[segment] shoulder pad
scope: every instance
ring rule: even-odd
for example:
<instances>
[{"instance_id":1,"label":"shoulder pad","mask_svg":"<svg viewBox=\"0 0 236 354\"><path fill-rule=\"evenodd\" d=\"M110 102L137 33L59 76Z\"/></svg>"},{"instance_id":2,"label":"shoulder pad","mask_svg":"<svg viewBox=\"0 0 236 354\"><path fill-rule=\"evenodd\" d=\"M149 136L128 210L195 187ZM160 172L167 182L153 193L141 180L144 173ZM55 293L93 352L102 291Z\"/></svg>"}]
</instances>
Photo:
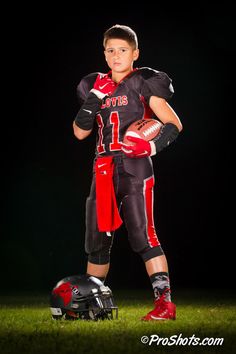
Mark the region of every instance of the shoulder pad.
<instances>
[{"instance_id":1,"label":"shoulder pad","mask_svg":"<svg viewBox=\"0 0 236 354\"><path fill-rule=\"evenodd\" d=\"M143 80L142 90L142 94L147 101L149 101L150 96L156 96L161 97L165 99L170 99L172 96L174 92L172 81L168 75L165 72L152 69L148 67L143 67L138 70Z\"/></svg>"},{"instance_id":2,"label":"shoulder pad","mask_svg":"<svg viewBox=\"0 0 236 354\"><path fill-rule=\"evenodd\" d=\"M93 86L98 74L103 74L99 72L95 72L87 75L82 78L77 87L77 96L80 104L82 104L86 99L90 91L93 87Z\"/></svg>"},{"instance_id":3,"label":"shoulder pad","mask_svg":"<svg viewBox=\"0 0 236 354\"><path fill-rule=\"evenodd\" d=\"M140 74L144 79L149 79L149 78L158 74L161 73L161 72L148 67L142 67L138 69L138 71Z\"/></svg>"}]
</instances>

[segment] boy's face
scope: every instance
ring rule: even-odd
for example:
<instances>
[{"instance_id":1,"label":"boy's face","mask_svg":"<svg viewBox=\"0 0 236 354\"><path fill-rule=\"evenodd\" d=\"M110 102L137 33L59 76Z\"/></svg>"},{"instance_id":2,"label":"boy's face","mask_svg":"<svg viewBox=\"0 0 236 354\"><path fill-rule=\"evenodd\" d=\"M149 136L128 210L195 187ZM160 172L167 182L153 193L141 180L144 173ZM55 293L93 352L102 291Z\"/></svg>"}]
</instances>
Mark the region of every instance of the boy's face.
<instances>
[{"instance_id":1,"label":"boy's face","mask_svg":"<svg viewBox=\"0 0 236 354\"><path fill-rule=\"evenodd\" d=\"M137 60L137 59L139 55L139 50L137 49L133 49L127 41L120 39L109 39L106 44L106 47L104 52L107 63L109 67L112 71L114 73L122 73L126 74L130 72L133 68L133 61Z\"/></svg>"}]
</instances>

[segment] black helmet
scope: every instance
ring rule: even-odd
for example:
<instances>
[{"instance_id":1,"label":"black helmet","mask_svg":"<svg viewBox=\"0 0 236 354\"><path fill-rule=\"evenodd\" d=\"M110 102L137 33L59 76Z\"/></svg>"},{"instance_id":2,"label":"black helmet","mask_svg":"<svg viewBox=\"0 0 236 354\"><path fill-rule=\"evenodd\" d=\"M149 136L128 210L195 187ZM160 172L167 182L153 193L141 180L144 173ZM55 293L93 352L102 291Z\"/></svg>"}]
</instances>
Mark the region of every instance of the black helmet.
<instances>
[{"instance_id":1,"label":"black helmet","mask_svg":"<svg viewBox=\"0 0 236 354\"><path fill-rule=\"evenodd\" d=\"M61 319L63 316L67 319L84 319L88 320L109 319L113 319L113 309L115 312L115 318L118 319L118 307L114 305L113 297L110 288L106 286L96 277L85 275L75 275L64 278L56 284L51 293L50 302L50 307L53 319Z\"/></svg>"}]
</instances>

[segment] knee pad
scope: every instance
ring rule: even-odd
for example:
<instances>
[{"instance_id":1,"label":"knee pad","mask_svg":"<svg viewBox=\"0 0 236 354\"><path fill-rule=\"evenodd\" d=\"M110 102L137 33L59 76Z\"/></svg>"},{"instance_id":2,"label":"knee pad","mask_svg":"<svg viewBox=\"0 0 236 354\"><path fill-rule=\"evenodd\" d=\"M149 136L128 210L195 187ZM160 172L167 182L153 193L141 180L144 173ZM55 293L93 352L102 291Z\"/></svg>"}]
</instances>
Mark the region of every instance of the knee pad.
<instances>
[{"instance_id":1,"label":"knee pad","mask_svg":"<svg viewBox=\"0 0 236 354\"><path fill-rule=\"evenodd\" d=\"M109 262L110 258L110 253L113 241L113 233L110 237L104 232L99 232L97 227L96 208L96 200L89 197L86 202L86 223L85 246L85 251L88 255L88 260L96 264L105 264Z\"/></svg>"},{"instance_id":2,"label":"knee pad","mask_svg":"<svg viewBox=\"0 0 236 354\"><path fill-rule=\"evenodd\" d=\"M102 265L106 264L110 262L110 253L103 254L100 252L95 253L97 252L93 253L92 253L88 255L88 261L94 264L101 265Z\"/></svg>"},{"instance_id":3,"label":"knee pad","mask_svg":"<svg viewBox=\"0 0 236 354\"><path fill-rule=\"evenodd\" d=\"M142 254L145 250L149 250L161 245L160 244L155 229L154 223L147 218L147 210L143 196L142 193L132 194L124 198L122 204L126 227L128 232L128 237L130 245L133 251Z\"/></svg>"},{"instance_id":4,"label":"knee pad","mask_svg":"<svg viewBox=\"0 0 236 354\"><path fill-rule=\"evenodd\" d=\"M146 249L141 252L139 252L139 253L142 258L144 262L146 262L152 258L159 256L164 255L164 252L161 246L160 245L152 248L150 248Z\"/></svg>"}]
</instances>

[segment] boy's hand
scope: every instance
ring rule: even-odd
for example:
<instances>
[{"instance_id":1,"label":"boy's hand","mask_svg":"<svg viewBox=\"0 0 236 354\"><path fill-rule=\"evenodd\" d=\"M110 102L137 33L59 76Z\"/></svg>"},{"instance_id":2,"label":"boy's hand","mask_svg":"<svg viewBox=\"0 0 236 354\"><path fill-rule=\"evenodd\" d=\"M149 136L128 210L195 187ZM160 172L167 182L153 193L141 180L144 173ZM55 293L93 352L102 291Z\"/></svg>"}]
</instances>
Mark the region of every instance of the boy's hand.
<instances>
[{"instance_id":1,"label":"boy's hand","mask_svg":"<svg viewBox=\"0 0 236 354\"><path fill-rule=\"evenodd\" d=\"M92 90L89 91L92 92L100 99L103 99L105 96L110 95L112 94L116 87L116 85L114 81L107 75L98 74Z\"/></svg>"},{"instance_id":2,"label":"boy's hand","mask_svg":"<svg viewBox=\"0 0 236 354\"><path fill-rule=\"evenodd\" d=\"M130 145L126 145L128 144L121 143L121 150L128 156L134 158L139 158L147 156L149 156L152 154L152 150L150 142L144 140L139 138L128 136L127 139L128 140L135 143L136 144Z\"/></svg>"}]
</instances>

